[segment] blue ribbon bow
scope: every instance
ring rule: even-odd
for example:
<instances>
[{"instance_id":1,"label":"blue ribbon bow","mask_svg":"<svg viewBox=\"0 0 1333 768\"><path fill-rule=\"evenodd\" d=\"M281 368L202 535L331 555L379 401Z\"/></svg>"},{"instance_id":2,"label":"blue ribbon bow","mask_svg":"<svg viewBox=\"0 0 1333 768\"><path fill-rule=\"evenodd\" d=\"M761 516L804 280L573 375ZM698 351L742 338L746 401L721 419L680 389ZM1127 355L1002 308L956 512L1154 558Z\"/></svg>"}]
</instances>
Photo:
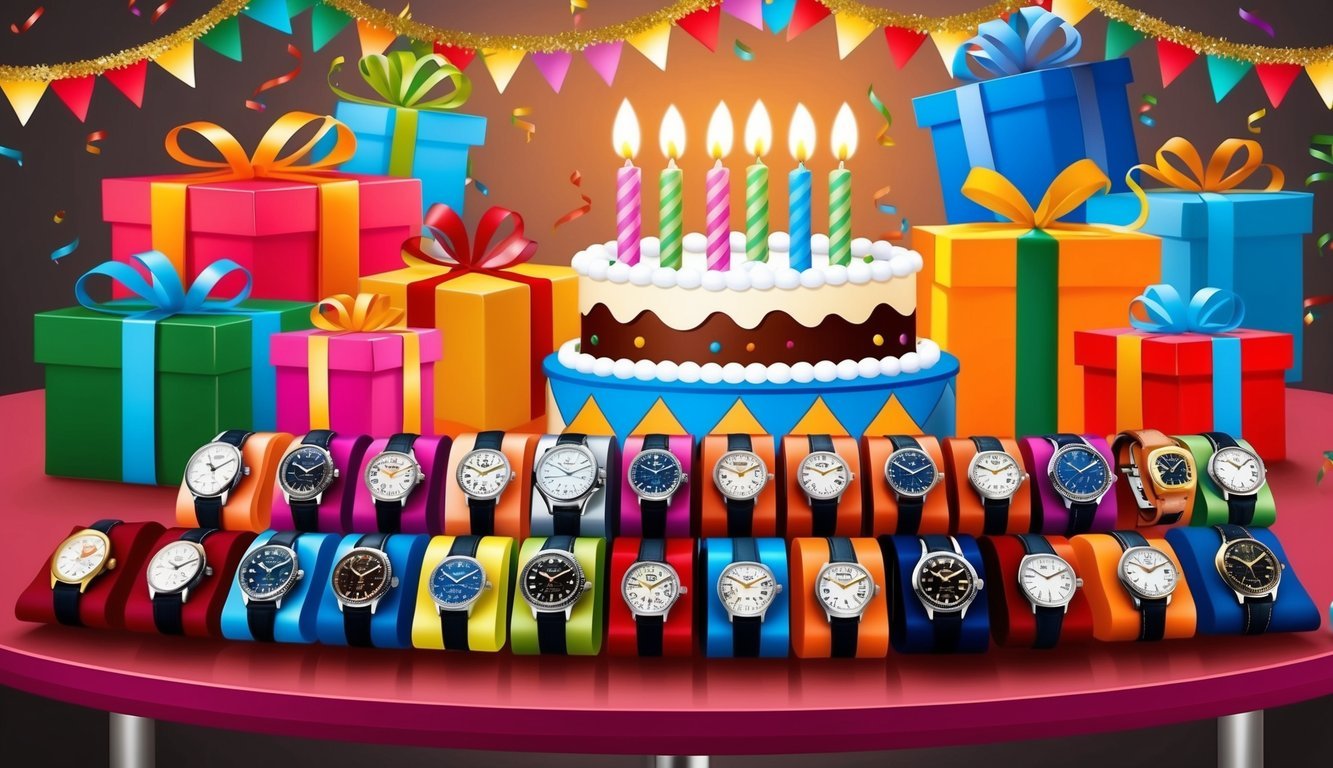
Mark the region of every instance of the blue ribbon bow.
<instances>
[{"instance_id":1,"label":"blue ribbon bow","mask_svg":"<svg viewBox=\"0 0 1333 768\"><path fill-rule=\"evenodd\" d=\"M1230 291L1212 287L1200 288L1187 304L1175 288L1166 284L1148 286L1141 295L1132 300L1129 319L1131 326L1138 330L1153 333L1175 334L1192 332L1213 335L1219 335L1239 328L1245 316L1244 302L1238 295ZM1139 317L1135 312L1136 307L1142 309L1144 317Z\"/></svg>"},{"instance_id":2,"label":"blue ribbon bow","mask_svg":"<svg viewBox=\"0 0 1333 768\"><path fill-rule=\"evenodd\" d=\"M950 69L953 77L970 83L982 78L969 67L969 60L974 61L991 76L1006 76L1053 67L1073 59L1081 48L1081 35L1075 27L1062 18L1037 6L1029 6L1014 12L1007 21L997 19L978 26L978 34L967 41L956 50ZM1057 32L1063 32L1063 43L1052 50L1042 53Z\"/></svg>"}]
</instances>

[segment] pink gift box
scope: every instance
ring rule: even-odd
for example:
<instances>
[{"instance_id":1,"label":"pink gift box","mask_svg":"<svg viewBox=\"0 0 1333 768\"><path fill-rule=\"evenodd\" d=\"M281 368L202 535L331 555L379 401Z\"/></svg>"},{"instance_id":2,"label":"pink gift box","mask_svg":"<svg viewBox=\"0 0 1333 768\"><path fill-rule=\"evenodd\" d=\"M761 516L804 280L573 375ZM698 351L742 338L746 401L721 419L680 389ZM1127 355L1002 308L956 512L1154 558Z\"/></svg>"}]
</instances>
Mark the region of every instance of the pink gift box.
<instances>
[{"instance_id":1,"label":"pink gift box","mask_svg":"<svg viewBox=\"0 0 1333 768\"><path fill-rule=\"evenodd\" d=\"M440 332L434 329L406 329L419 338L421 357L420 382L421 429L404 429L403 418L403 336L399 333L382 331L353 333L310 330L276 334L271 338L270 357L277 373L277 429L301 435L310 430L308 353L310 336L317 334L329 336L329 428L339 433L384 436L406 431L434 434L434 365L443 352Z\"/></svg>"},{"instance_id":2,"label":"pink gift box","mask_svg":"<svg viewBox=\"0 0 1333 768\"><path fill-rule=\"evenodd\" d=\"M187 194L185 277L190 281L209 265L224 258L238 262L253 275L252 298L314 302L331 293L356 293L357 284L320 287L320 209L318 184L256 179L190 184ZM359 261L349 269L349 274L363 276L402 268L401 244L419 231L421 223L421 188L419 180L345 174L340 176L358 181ZM127 263L131 255L152 249L152 216L151 189L153 182L172 181L181 177L161 176L103 179L103 219L111 225L112 259ZM229 295L241 287L241 276L233 275L220 282L220 295ZM113 286L113 298L125 298L131 296L119 283Z\"/></svg>"}]
</instances>

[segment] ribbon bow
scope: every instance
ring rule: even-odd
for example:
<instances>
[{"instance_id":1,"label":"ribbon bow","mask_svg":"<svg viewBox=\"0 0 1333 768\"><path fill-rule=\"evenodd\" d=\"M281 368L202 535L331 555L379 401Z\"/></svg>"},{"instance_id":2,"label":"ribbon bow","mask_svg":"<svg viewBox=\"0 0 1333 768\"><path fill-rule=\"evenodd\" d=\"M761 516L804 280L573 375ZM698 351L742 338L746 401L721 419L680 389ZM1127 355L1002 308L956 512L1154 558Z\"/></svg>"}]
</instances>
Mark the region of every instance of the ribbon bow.
<instances>
[{"instance_id":1,"label":"ribbon bow","mask_svg":"<svg viewBox=\"0 0 1333 768\"><path fill-rule=\"evenodd\" d=\"M78 279L75 286L76 300L85 308L102 313L155 320L178 314L232 313L249 295L253 284L250 273L234 261L223 259L210 264L187 289L170 260L157 250L130 256L146 270L147 278L130 264L112 261L95 266ZM150 306L146 308L133 304L100 303L90 296L86 282L97 276L104 276L120 283ZM214 298L211 294L222 279L238 271L244 278L244 286L231 298Z\"/></svg>"},{"instance_id":2,"label":"ribbon bow","mask_svg":"<svg viewBox=\"0 0 1333 768\"><path fill-rule=\"evenodd\" d=\"M1133 176L1136 170L1171 189L1203 193L1217 193L1231 190L1244 182L1261 167L1270 171L1270 181L1262 191L1269 192L1280 190L1286 177L1278 167L1270 163L1264 163L1262 147L1257 141L1235 138L1227 139L1220 143L1205 168L1199 152L1189 140L1182 137L1173 137L1165 142L1155 153L1155 164L1139 164L1130 168L1126 175L1126 183L1142 204L1140 215L1129 227L1138 229L1146 223L1148 215L1148 199L1143 189ZM1234 170L1229 169L1243 149L1244 153L1242 163ZM1183 168L1177 166L1172 158L1182 164Z\"/></svg>"},{"instance_id":3,"label":"ribbon bow","mask_svg":"<svg viewBox=\"0 0 1333 768\"><path fill-rule=\"evenodd\" d=\"M405 263L414 266L445 264L460 272L475 271L492 272L530 261L539 245L525 236L523 219L519 213L496 206L486 211L477 224L475 240L470 242L466 226L457 212L447 205L436 203L428 211L423 224L442 256L427 252L422 246L422 238L410 238L402 245L407 254L404 258ZM502 226L512 220L513 228L508 234L496 241L496 236Z\"/></svg>"},{"instance_id":4,"label":"ribbon bow","mask_svg":"<svg viewBox=\"0 0 1333 768\"><path fill-rule=\"evenodd\" d=\"M1245 315L1244 303L1237 293L1207 286L1198 290L1187 304L1175 288L1166 284L1148 286L1141 295L1131 301L1129 322L1136 329L1152 333L1174 334L1191 332L1216 335L1228 332L1240 327ZM1143 317L1137 315L1135 309L1142 309Z\"/></svg>"},{"instance_id":5,"label":"ribbon bow","mask_svg":"<svg viewBox=\"0 0 1333 768\"><path fill-rule=\"evenodd\" d=\"M337 294L321 300L311 310L311 321L315 328L336 332L365 332L403 328L404 310L392 308L388 295L361 293L354 297L348 294ZM332 317L325 313L326 308L333 311Z\"/></svg>"},{"instance_id":6,"label":"ribbon bow","mask_svg":"<svg viewBox=\"0 0 1333 768\"><path fill-rule=\"evenodd\" d=\"M263 178L302 181L323 181L338 165L352 158L356 147L356 138L349 128L331 116L300 112L292 112L279 117L267 130L252 153L248 154L239 141L226 129L212 122L194 121L173 128L166 136L165 145L169 156L184 165L211 170L189 177L194 182ZM200 135L220 156L221 160L211 160L199 157L185 150L180 143L181 134L188 131ZM287 153L282 152L299 131L312 123L319 123L316 132L306 143ZM330 131L334 132L335 140L323 156L311 158L312 150Z\"/></svg>"},{"instance_id":7,"label":"ribbon bow","mask_svg":"<svg viewBox=\"0 0 1333 768\"><path fill-rule=\"evenodd\" d=\"M994 76L1006 76L1053 67L1073 59L1081 48L1081 35L1075 27L1062 18L1037 6L1029 6L1014 12L1007 21L998 19L980 24L978 34L968 40L956 50L951 66L951 73L954 78L969 82L977 81L982 77L970 68L969 61L974 61L984 70ZM1046 53L1042 52L1058 31L1063 33L1063 43Z\"/></svg>"},{"instance_id":8,"label":"ribbon bow","mask_svg":"<svg viewBox=\"0 0 1333 768\"><path fill-rule=\"evenodd\" d=\"M965 196L989 210L1015 223L1034 229L1047 229L1057 224L1058 220L1078 207L1098 192L1109 190L1110 181L1093 160L1083 159L1069 165L1052 181L1035 211L1013 183L996 171L981 166L972 169L962 187Z\"/></svg>"},{"instance_id":9,"label":"ribbon bow","mask_svg":"<svg viewBox=\"0 0 1333 768\"><path fill-rule=\"evenodd\" d=\"M346 62L341 55L331 62L327 78L330 89L339 97L349 102L378 106L387 106L433 111L446 111L461 107L469 99L472 88L470 79L457 67L438 54L418 55L411 51L398 51L387 54L375 54L364 56L359 61L358 66L362 79L382 98L378 100L354 95L334 85L334 79ZM429 100L424 100L431 90L447 79L454 89L448 94Z\"/></svg>"}]
</instances>

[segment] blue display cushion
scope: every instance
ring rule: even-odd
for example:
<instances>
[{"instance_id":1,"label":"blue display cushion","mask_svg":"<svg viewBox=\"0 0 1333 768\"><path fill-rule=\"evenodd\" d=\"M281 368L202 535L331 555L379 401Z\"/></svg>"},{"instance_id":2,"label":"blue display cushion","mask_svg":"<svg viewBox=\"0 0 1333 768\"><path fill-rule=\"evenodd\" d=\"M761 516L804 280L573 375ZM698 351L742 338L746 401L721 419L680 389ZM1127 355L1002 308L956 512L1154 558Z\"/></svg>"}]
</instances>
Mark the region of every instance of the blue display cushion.
<instances>
[{"instance_id":1,"label":"blue display cushion","mask_svg":"<svg viewBox=\"0 0 1333 768\"><path fill-rule=\"evenodd\" d=\"M1076 161L1091 157L1107 174L1115 191L1127 191L1123 176L1138 160L1126 87L1134 79L1128 59L1077 64L985 80L913 99L917 125L931 130L947 220L951 224L998 220L997 215L963 196L961 188L973 166L989 166L1013 182L1034 207L1060 172ZM1085 208L1081 206L1062 220L1085 222Z\"/></svg>"},{"instance_id":2,"label":"blue display cushion","mask_svg":"<svg viewBox=\"0 0 1333 768\"><path fill-rule=\"evenodd\" d=\"M276 616L274 633L276 641L290 643L312 643L316 641L316 624L321 592L326 587L339 537L333 534L304 533L296 541L298 564L304 575L284 598ZM223 610L221 622L222 633L225 638L236 640L254 640L249 629L247 612L243 595L239 587L237 577L233 579ZM267 543L276 532L270 530L262 533L254 540L242 558L242 567L249 554Z\"/></svg>"},{"instance_id":3,"label":"blue display cushion","mask_svg":"<svg viewBox=\"0 0 1333 768\"><path fill-rule=\"evenodd\" d=\"M376 648L411 648L411 628L414 615L421 568L429 537L425 535L393 534L387 539L386 552L390 561L392 574L398 581L379 602L371 621L371 639ZM347 645L343 614L329 582L333 566L358 544L365 534L356 533L342 537L330 561L328 578L318 587L321 591L316 633L319 643L333 645Z\"/></svg>"},{"instance_id":4,"label":"blue display cushion","mask_svg":"<svg viewBox=\"0 0 1333 768\"><path fill-rule=\"evenodd\" d=\"M935 653L933 628L929 617L912 587L912 574L922 555L920 537L907 535L879 537L886 559L886 566L890 571L890 589L897 592L891 596L891 646L899 653ZM983 585L983 589L971 603L964 617L957 653L979 653L987 650L990 642L989 599L985 591L990 585ZM984 582L986 575L985 565L977 541L969 535L955 535L963 556L970 563Z\"/></svg>"},{"instance_id":5,"label":"blue display cushion","mask_svg":"<svg viewBox=\"0 0 1333 768\"><path fill-rule=\"evenodd\" d=\"M725 658L733 657L733 627L718 591L719 579L726 566L736 561L733 556L733 540L729 538L708 538L700 541L700 561L705 578L703 583L696 583L696 589L705 593L705 628L704 649L706 657ZM791 588L786 542L779 538L755 538L759 561L772 571L777 582L782 588L774 597L764 617L760 631L760 657L787 657L789 652L790 602L788 593Z\"/></svg>"},{"instance_id":6,"label":"blue display cushion","mask_svg":"<svg viewBox=\"0 0 1333 768\"><path fill-rule=\"evenodd\" d=\"M1198 634L1241 634L1244 626L1244 612L1235 594L1225 583L1216 568L1215 557L1223 539L1215 527L1200 528L1185 527L1168 530L1165 537L1177 555L1194 598ZM1270 528L1246 528L1253 537L1270 548L1285 567L1280 580L1268 632L1287 632L1312 631L1320 627L1320 612L1294 572L1278 538Z\"/></svg>"}]
</instances>

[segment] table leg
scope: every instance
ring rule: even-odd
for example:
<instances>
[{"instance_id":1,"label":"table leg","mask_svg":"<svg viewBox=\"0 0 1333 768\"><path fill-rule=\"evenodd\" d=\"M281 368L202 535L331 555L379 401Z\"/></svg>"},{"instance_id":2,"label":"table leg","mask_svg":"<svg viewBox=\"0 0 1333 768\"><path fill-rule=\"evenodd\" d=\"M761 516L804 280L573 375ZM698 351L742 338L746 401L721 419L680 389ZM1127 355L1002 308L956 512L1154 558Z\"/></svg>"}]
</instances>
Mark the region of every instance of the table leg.
<instances>
[{"instance_id":1,"label":"table leg","mask_svg":"<svg viewBox=\"0 0 1333 768\"><path fill-rule=\"evenodd\" d=\"M1263 768L1264 763L1263 736L1263 710L1222 717L1218 719L1218 768Z\"/></svg>"},{"instance_id":2,"label":"table leg","mask_svg":"<svg viewBox=\"0 0 1333 768\"><path fill-rule=\"evenodd\" d=\"M709 768L710 760L709 756L663 756L659 755L654 758L654 768Z\"/></svg>"},{"instance_id":3,"label":"table leg","mask_svg":"<svg viewBox=\"0 0 1333 768\"><path fill-rule=\"evenodd\" d=\"M110 755L109 764L110 768L155 768L155 721L151 719L114 713L110 713Z\"/></svg>"}]
</instances>

